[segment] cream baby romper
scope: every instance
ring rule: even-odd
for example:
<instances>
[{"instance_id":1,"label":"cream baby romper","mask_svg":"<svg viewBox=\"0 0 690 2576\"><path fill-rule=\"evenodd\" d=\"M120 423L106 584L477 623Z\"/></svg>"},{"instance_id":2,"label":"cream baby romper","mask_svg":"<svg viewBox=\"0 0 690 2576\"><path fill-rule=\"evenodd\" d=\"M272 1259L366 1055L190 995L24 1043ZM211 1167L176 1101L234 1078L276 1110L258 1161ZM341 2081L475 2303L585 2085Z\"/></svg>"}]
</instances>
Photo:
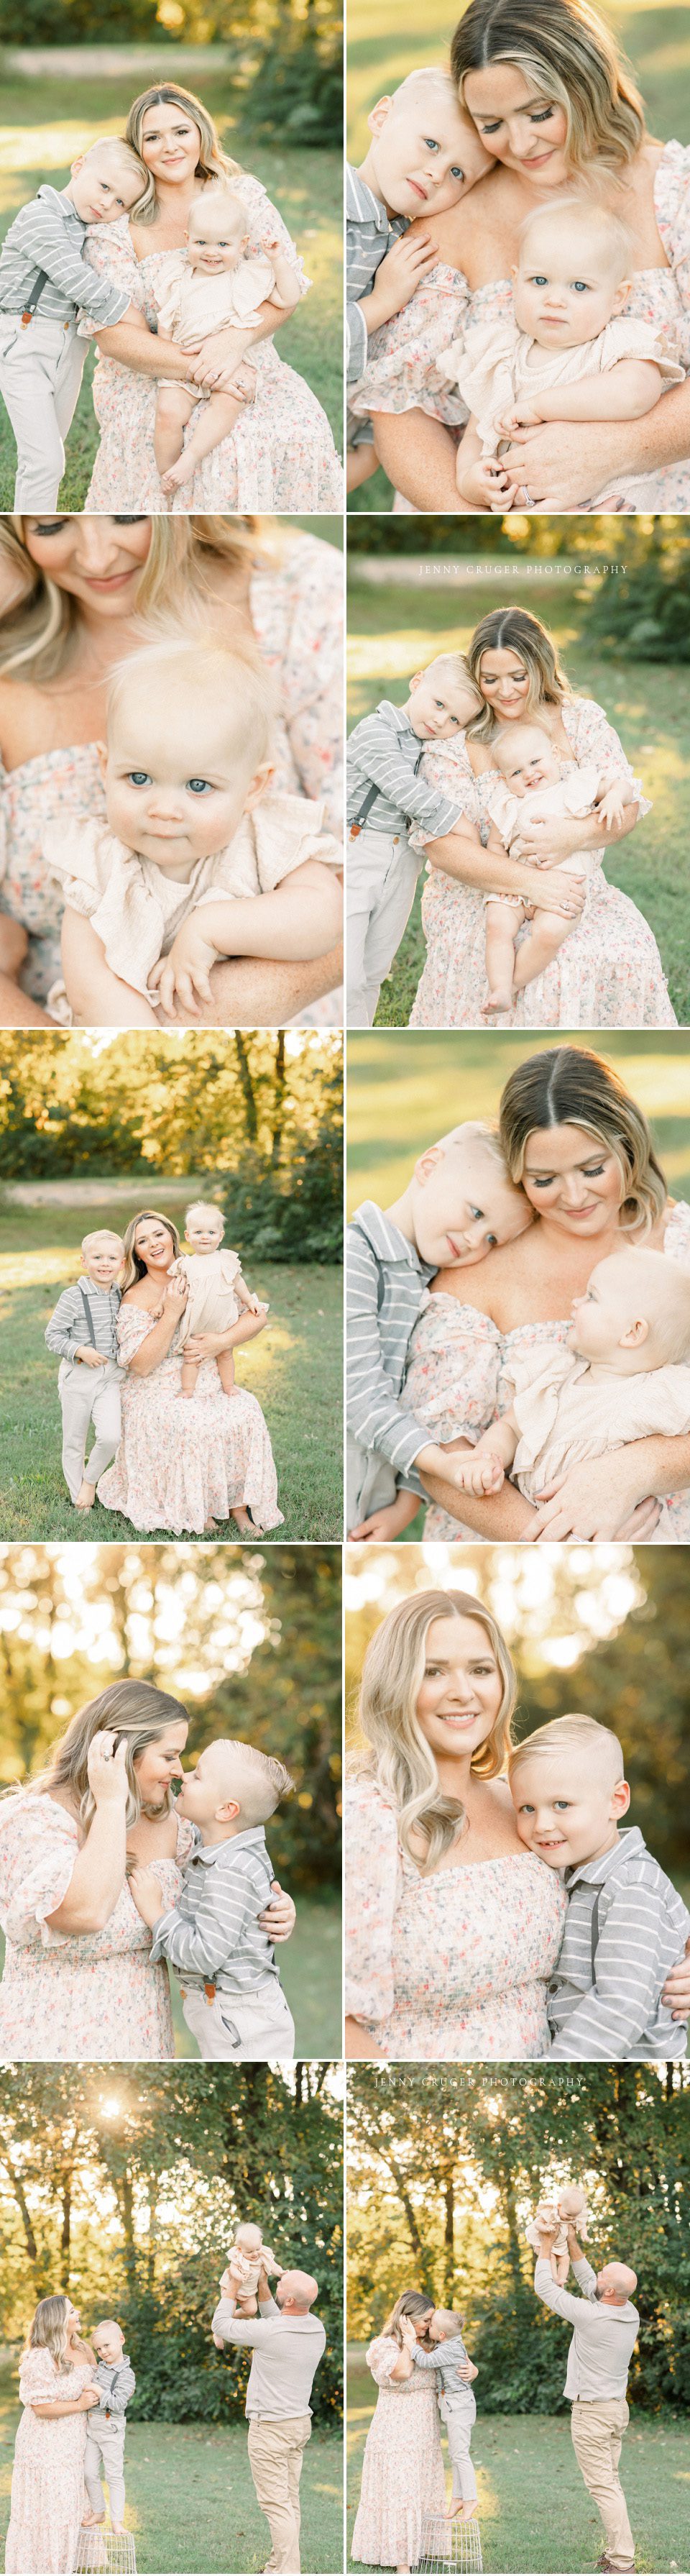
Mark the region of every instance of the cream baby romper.
<instances>
[{"instance_id":1,"label":"cream baby romper","mask_svg":"<svg viewBox=\"0 0 690 2576\"><path fill-rule=\"evenodd\" d=\"M583 1459L593 1458L655 1433L673 1437L690 1431L690 1364L672 1363L628 1377L599 1369L595 1378L587 1361L562 1345L538 1349L519 1364L514 1373L512 1405L521 1435L511 1471L526 1499L536 1504L543 1488L563 1477ZM671 1540L676 1536L673 1517L663 1502L655 1536ZM510 1372L506 1392L510 1403Z\"/></svg>"},{"instance_id":2,"label":"cream baby romper","mask_svg":"<svg viewBox=\"0 0 690 2576\"><path fill-rule=\"evenodd\" d=\"M601 771L601 765L583 764L558 781L534 789L521 799L512 793L501 777L488 785L487 800L488 809L507 850L525 823L544 818L568 816L581 817L592 812ZM554 862L564 873L594 875L600 869L602 852L586 849ZM522 908L524 898L495 890L484 898L485 904L497 900ZM526 857L525 864L537 864Z\"/></svg>"},{"instance_id":3,"label":"cream baby romper","mask_svg":"<svg viewBox=\"0 0 690 2576\"><path fill-rule=\"evenodd\" d=\"M518 329L514 319L498 324L480 325L473 329L468 347L462 339L451 344L442 363L450 382L457 384L475 420L484 458L499 456L508 444L496 425L521 397L530 399L608 371L619 361L631 358L653 361L660 369L666 388L684 381L684 370L665 352L659 333L649 324L625 314L614 318L595 339L568 350L541 352L534 341ZM665 496L651 503L655 509L687 508L687 499L673 497L676 473L686 476L686 469L670 467L652 477L639 477L625 485L613 477L618 505L633 512L646 507L645 490L653 482L656 494L662 486ZM589 502L588 510L594 513L613 490L611 477L603 491ZM530 352L537 361L528 367Z\"/></svg>"},{"instance_id":4,"label":"cream baby romper","mask_svg":"<svg viewBox=\"0 0 690 2576\"><path fill-rule=\"evenodd\" d=\"M238 1319L240 1308L233 1291L233 1282L241 1273L240 1259L232 1250L221 1248L217 1252L206 1254L182 1254L172 1266L172 1274L182 1274L189 1283L189 1296L178 1329L180 1342L184 1343L191 1334L223 1332Z\"/></svg>"},{"instance_id":5,"label":"cream baby romper","mask_svg":"<svg viewBox=\"0 0 690 2576\"><path fill-rule=\"evenodd\" d=\"M158 310L159 330L178 344L195 343L234 324L248 329L260 325L262 303L278 292L273 265L266 254L256 253L240 260L234 270L210 275L192 270L183 252L173 252L162 262L157 283L163 299ZM257 344L250 353L252 368L265 362L271 345L269 340ZM198 399L209 395L210 388L200 388L191 381L185 388ZM175 381L162 377L160 383Z\"/></svg>"}]
</instances>

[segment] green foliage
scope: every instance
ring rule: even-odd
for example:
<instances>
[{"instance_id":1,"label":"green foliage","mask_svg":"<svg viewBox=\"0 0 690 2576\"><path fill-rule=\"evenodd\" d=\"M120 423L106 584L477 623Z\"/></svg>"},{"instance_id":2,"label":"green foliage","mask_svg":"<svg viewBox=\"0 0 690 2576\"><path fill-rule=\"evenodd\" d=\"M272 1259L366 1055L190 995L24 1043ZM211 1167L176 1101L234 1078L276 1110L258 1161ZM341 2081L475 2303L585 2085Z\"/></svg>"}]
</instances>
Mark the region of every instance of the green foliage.
<instances>
[{"instance_id":1,"label":"green foliage","mask_svg":"<svg viewBox=\"0 0 690 2576\"><path fill-rule=\"evenodd\" d=\"M631 556L627 570L608 573L591 597L584 634L598 649L604 644L613 648L625 661L667 663L690 661L690 552L682 534L676 535L677 523L660 521L650 524L636 522L637 534L630 549L625 541L625 554Z\"/></svg>"},{"instance_id":2,"label":"green foliage","mask_svg":"<svg viewBox=\"0 0 690 2576\"><path fill-rule=\"evenodd\" d=\"M318 1148L314 1175L323 1172L323 1137L329 1135L336 1164L342 1137L342 1044L338 1034L269 1032L195 1033L191 1036L119 1032L96 1050L90 1034L35 1031L0 1036L0 1176L10 1178L140 1169L177 1175L226 1172L250 1146L281 1183L290 1178L293 1163ZM329 1203L333 1185L329 1174L323 1182Z\"/></svg>"},{"instance_id":3,"label":"green foliage","mask_svg":"<svg viewBox=\"0 0 690 2576\"><path fill-rule=\"evenodd\" d=\"M306 11L300 16L282 6L246 97L247 119L260 132L272 132L304 145L342 147L343 89L342 23L325 0L307 0Z\"/></svg>"}]
</instances>

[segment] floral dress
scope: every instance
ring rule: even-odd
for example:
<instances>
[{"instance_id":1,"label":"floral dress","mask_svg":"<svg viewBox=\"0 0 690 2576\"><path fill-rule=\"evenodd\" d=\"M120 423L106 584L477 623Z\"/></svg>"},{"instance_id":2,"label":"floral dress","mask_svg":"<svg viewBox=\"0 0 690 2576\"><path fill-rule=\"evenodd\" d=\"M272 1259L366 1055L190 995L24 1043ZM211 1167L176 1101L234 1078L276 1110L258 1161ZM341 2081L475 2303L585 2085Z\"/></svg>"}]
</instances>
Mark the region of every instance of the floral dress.
<instances>
[{"instance_id":1,"label":"floral dress","mask_svg":"<svg viewBox=\"0 0 690 2576\"><path fill-rule=\"evenodd\" d=\"M280 541L277 564L258 563L251 572L250 618L262 659L274 677L280 708L274 743L274 789L325 803L329 826L337 834L342 828L342 667L343 565L340 551L311 534L290 534ZM105 820L104 788L95 742L38 754L7 773L0 760L0 906L28 929L30 947L19 981L41 1006L61 974L60 929L65 896L49 874L43 850L45 827L75 815Z\"/></svg>"},{"instance_id":2,"label":"floral dress","mask_svg":"<svg viewBox=\"0 0 690 2576\"><path fill-rule=\"evenodd\" d=\"M366 2360L379 2392L365 2447L360 2498L351 2547L352 2560L370 2567L416 2566L421 2553L424 2518L442 2515L445 2509L445 2482L436 2391L438 2383L435 2372L413 2371L407 2379L395 2381L390 2376L401 2353L395 2337L380 2335L367 2348Z\"/></svg>"},{"instance_id":3,"label":"floral dress","mask_svg":"<svg viewBox=\"0 0 690 2576\"><path fill-rule=\"evenodd\" d=\"M174 493L172 509L184 515L194 511L315 512L341 510L343 503L342 473L325 413L304 380L280 358L272 340L265 342L253 401L245 404L235 428L199 465L192 479ZM157 380L100 354L93 381L93 399L100 432L100 443L85 504L87 511L161 511L163 498L153 449ZM126 216L119 223L88 230L87 253L90 265L111 278L144 313L149 327L155 326L158 311L165 298L170 254L152 248L140 262L135 253ZM245 173L233 185L246 202L253 253L275 238L298 275L302 296L309 284L287 230L260 183ZM83 336L94 337L94 325L83 315L79 327ZM197 406L185 433L186 444L200 416Z\"/></svg>"},{"instance_id":4,"label":"floral dress","mask_svg":"<svg viewBox=\"0 0 690 2576\"><path fill-rule=\"evenodd\" d=\"M31 1789L3 1802L0 1812L0 1919L7 1940L0 1996L0 2059L67 2062L170 2061L175 2055L168 1974L164 1964L150 1966L151 1932L139 1916L125 1881L105 1927L76 1936L53 1929L48 1919L67 1895L79 1847L77 1822L56 1799ZM155 1864L167 1908L179 1900L181 1873L194 1837L194 1827L178 1818L176 1859L164 1858ZM50 2568L63 2562L48 2558L37 2563Z\"/></svg>"},{"instance_id":5,"label":"floral dress","mask_svg":"<svg viewBox=\"0 0 690 2576\"><path fill-rule=\"evenodd\" d=\"M33 2412L34 2403L76 2399L93 2381L93 2368L79 2363L60 2373L48 2349L31 2349L23 2357L20 2369L20 2398L24 2409L16 2436L11 2494L11 2517L5 2545L5 2576L68 2576L75 2564L83 2511L87 2504L82 2464L87 2435L87 2413L42 2418Z\"/></svg>"},{"instance_id":6,"label":"floral dress","mask_svg":"<svg viewBox=\"0 0 690 2576\"><path fill-rule=\"evenodd\" d=\"M608 883L600 866L589 874L584 908L544 973L527 984L509 1011L492 1014L491 1028L661 1028L677 1026L655 940L649 926L629 897ZM484 892L430 867L422 898L422 919L428 955L410 1016L410 1026L446 1029L481 1026L480 1003L487 993ZM604 711L594 700L565 699L560 714L573 751L573 764L610 769L632 787L644 816L650 809ZM457 798L486 845L490 823L489 802L497 779L491 769L473 775L463 735L455 742L424 753L423 774L430 784ZM529 934L525 925L518 934L519 943Z\"/></svg>"},{"instance_id":7,"label":"floral dress","mask_svg":"<svg viewBox=\"0 0 690 2576\"><path fill-rule=\"evenodd\" d=\"M458 430L467 420L468 408L456 386L449 386L443 375L443 360L450 344L463 336L471 360L474 330L492 326L501 337L514 314L510 279L493 280L472 293L463 273L439 261L405 309L370 338L366 373L347 399L360 418L380 410L390 414L418 408ZM690 149L671 139L663 148L655 171L653 196L657 227L668 264L635 272L624 312L654 328L668 357L690 372ZM690 461L644 476L608 495L609 506L624 510L690 511Z\"/></svg>"},{"instance_id":8,"label":"floral dress","mask_svg":"<svg viewBox=\"0 0 690 2576\"><path fill-rule=\"evenodd\" d=\"M346 2011L360 2021L390 2060L522 2060L546 2056L550 2046L545 1987L559 1956L567 1902L557 1875L525 1851L468 1866L461 1861L424 1878L399 1843L395 1813L374 1782L364 1774L347 1787L345 1798L345 1871Z\"/></svg>"},{"instance_id":9,"label":"floral dress","mask_svg":"<svg viewBox=\"0 0 690 2576\"><path fill-rule=\"evenodd\" d=\"M428 1295L411 1336L405 1384L405 1402L439 1443L463 1437L472 1443L513 1401L515 1373L530 1356L564 1346L571 1320L525 1324L502 1334L491 1317L446 1293ZM690 1542L690 1489L667 1498L660 1523L649 1543ZM690 1261L690 1204L680 1201L669 1213L663 1244L663 1253L687 1266ZM425 1539L476 1539L476 1531L436 1506L428 1506L425 1523Z\"/></svg>"},{"instance_id":10,"label":"floral dress","mask_svg":"<svg viewBox=\"0 0 690 2576\"><path fill-rule=\"evenodd\" d=\"M258 1531L272 1529L283 1521L278 1506L275 1467L266 1423L257 1398L238 1385L231 1396L224 1393L214 1358L200 1361L195 1392L181 1400L182 1355L177 1331L166 1357L147 1375L132 1374L130 1362L154 1327L153 1314L125 1302L120 1308L117 1325L119 1363L123 1370L121 1440L113 1463L98 1482L97 1493L102 1506L122 1513L138 1531L201 1535L208 1517L226 1523L236 1505L249 1508Z\"/></svg>"}]
</instances>

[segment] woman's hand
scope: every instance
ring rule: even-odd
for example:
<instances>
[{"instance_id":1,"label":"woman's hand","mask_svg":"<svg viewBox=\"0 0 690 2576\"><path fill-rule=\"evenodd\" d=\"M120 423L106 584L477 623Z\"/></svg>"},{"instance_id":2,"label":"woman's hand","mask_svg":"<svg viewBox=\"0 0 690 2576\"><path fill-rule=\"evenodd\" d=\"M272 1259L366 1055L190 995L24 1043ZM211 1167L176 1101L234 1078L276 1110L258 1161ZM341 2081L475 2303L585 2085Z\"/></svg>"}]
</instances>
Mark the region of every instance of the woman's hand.
<instances>
[{"instance_id":1,"label":"woman's hand","mask_svg":"<svg viewBox=\"0 0 690 2576\"><path fill-rule=\"evenodd\" d=\"M405 2315L400 2318L400 2329L402 2341L405 2347L413 2353L416 2349L417 2337L412 2319Z\"/></svg>"},{"instance_id":2,"label":"woman's hand","mask_svg":"<svg viewBox=\"0 0 690 2576\"><path fill-rule=\"evenodd\" d=\"M561 1483L549 1485L538 1499L536 1511L525 1533L525 1541L530 1544L542 1538L552 1541L574 1537L587 1540L612 1540L623 1536L633 1513L655 1509L655 1526L660 1507L656 1498L640 1498L637 1487L639 1472L634 1463L634 1442L628 1450L619 1449L597 1459L584 1460L570 1470Z\"/></svg>"},{"instance_id":3,"label":"woman's hand","mask_svg":"<svg viewBox=\"0 0 690 2576\"><path fill-rule=\"evenodd\" d=\"M164 1903L160 1884L153 1871L144 1867L136 1867L129 1873L128 1880L130 1892L136 1908L142 1919L151 1930L164 1911Z\"/></svg>"},{"instance_id":4,"label":"woman's hand","mask_svg":"<svg viewBox=\"0 0 690 2576\"><path fill-rule=\"evenodd\" d=\"M618 423L579 423L562 421L523 429L515 436L504 460L515 480L528 488L532 505L547 506L552 512L571 512L585 508L609 477L620 483L622 424Z\"/></svg>"},{"instance_id":5,"label":"woman's hand","mask_svg":"<svg viewBox=\"0 0 690 2576\"><path fill-rule=\"evenodd\" d=\"M123 1738L115 1750L115 1735L108 1731L100 1731L93 1736L87 1757L87 1777L97 1808L108 1806L124 1808L128 1796L127 1765L127 1740Z\"/></svg>"},{"instance_id":6,"label":"woman's hand","mask_svg":"<svg viewBox=\"0 0 690 2576\"><path fill-rule=\"evenodd\" d=\"M529 901L534 909L556 910L569 918L577 918L583 909L587 891L587 880L583 875L567 875L556 869L536 867L530 870ZM518 855L514 848L509 855L514 858Z\"/></svg>"},{"instance_id":7,"label":"woman's hand","mask_svg":"<svg viewBox=\"0 0 690 2576\"><path fill-rule=\"evenodd\" d=\"M293 1899L282 1890L278 1881L274 1880L272 1884L271 1902L263 1914L258 1918L259 1926L274 1943L287 1940L292 1934L296 1920L296 1908Z\"/></svg>"},{"instance_id":8,"label":"woman's hand","mask_svg":"<svg viewBox=\"0 0 690 2576\"><path fill-rule=\"evenodd\" d=\"M690 2018L690 1939L681 1960L671 1969L663 1987L661 2001L671 2010L673 2020L684 2021Z\"/></svg>"},{"instance_id":9,"label":"woman's hand","mask_svg":"<svg viewBox=\"0 0 690 2576\"><path fill-rule=\"evenodd\" d=\"M185 1357L196 1361L219 1356L229 1346L228 1336L222 1333L199 1333L188 1337L184 1347Z\"/></svg>"},{"instance_id":10,"label":"woman's hand","mask_svg":"<svg viewBox=\"0 0 690 2576\"><path fill-rule=\"evenodd\" d=\"M547 860L571 857L587 840L587 823L593 818L581 817L564 816L526 820L510 845L510 856L516 860L541 858L546 855ZM567 884L571 884L576 881L568 877Z\"/></svg>"}]
</instances>

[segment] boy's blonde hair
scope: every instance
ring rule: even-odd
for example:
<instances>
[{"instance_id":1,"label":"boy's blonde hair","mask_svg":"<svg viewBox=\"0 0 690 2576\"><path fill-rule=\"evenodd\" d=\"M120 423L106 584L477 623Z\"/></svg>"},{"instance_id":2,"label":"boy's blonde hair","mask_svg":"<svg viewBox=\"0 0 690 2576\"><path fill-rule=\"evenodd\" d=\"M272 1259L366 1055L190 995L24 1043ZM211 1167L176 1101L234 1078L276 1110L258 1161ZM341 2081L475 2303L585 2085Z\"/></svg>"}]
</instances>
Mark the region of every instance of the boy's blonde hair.
<instances>
[{"instance_id":1,"label":"boy's blonde hair","mask_svg":"<svg viewBox=\"0 0 690 2576\"><path fill-rule=\"evenodd\" d=\"M414 68L395 89L392 94L392 104L395 109L417 91L432 90L442 93L447 104L452 105L462 122L467 118L467 112L458 96L457 90L451 76L440 66L431 65Z\"/></svg>"},{"instance_id":2,"label":"boy's blonde hair","mask_svg":"<svg viewBox=\"0 0 690 2576\"><path fill-rule=\"evenodd\" d=\"M434 1140L433 1150L441 1151L445 1154L459 1150L469 1137L481 1145L504 1176L507 1188L519 1191L519 1184L513 1183L505 1158L498 1133L482 1120L466 1120L441 1137ZM423 1159L423 1154L417 1159Z\"/></svg>"},{"instance_id":3,"label":"boy's blonde hair","mask_svg":"<svg viewBox=\"0 0 690 2576\"><path fill-rule=\"evenodd\" d=\"M267 669L249 653L232 651L212 635L192 641L171 632L162 628L159 638L114 667L108 690L108 733L126 695L157 685L165 693L178 684L186 699L201 698L204 707L218 708L219 725L236 755L257 768L270 756L277 713L275 690Z\"/></svg>"},{"instance_id":4,"label":"boy's blonde hair","mask_svg":"<svg viewBox=\"0 0 690 2576\"><path fill-rule=\"evenodd\" d=\"M103 136L88 145L82 157L85 162L97 152L101 154L108 154L109 158L117 161L119 167L131 177L135 177L139 180L142 191L147 189L148 181L148 172L138 152L122 137Z\"/></svg>"},{"instance_id":5,"label":"boy's blonde hair","mask_svg":"<svg viewBox=\"0 0 690 2576\"><path fill-rule=\"evenodd\" d=\"M225 1743L232 1752L242 1756L246 1773L246 1789L242 1784L241 1815L249 1826L258 1826L267 1821L275 1811L282 1797L293 1791L295 1784L285 1764L243 1740L233 1739L215 1739L219 1743Z\"/></svg>"},{"instance_id":6,"label":"boy's blonde hair","mask_svg":"<svg viewBox=\"0 0 690 2576\"><path fill-rule=\"evenodd\" d=\"M443 2328L443 2340L449 2339L462 2333L464 2322L464 2316L458 2311L436 2308L434 2312L434 2322Z\"/></svg>"},{"instance_id":7,"label":"boy's blonde hair","mask_svg":"<svg viewBox=\"0 0 690 2576\"><path fill-rule=\"evenodd\" d=\"M219 1225L222 1233L225 1229L225 1222L222 1211L215 1202L191 1202L185 1210L185 1229L191 1216L197 1214L213 1217Z\"/></svg>"},{"instance_id":8,"label":"boy's blonde hair","mask_svg":"<svg viewBox=\"0 0 690 2576\"><path fill-rule=\"evenodd\" d=\"M612 1731L585 1713L571 1713L542 1725L509 1752L508 1770L511 1783L516 1771L534 1756L547 1755L573 1749L588 1752L591 1758L603 1757L613 1785L624 1778L624 1759L621 1744Z\"/></svg>"},{"instance_id":9,"label":"boy's blonde hair","mask_svg":"<svg viewBox=\"0 0 690 2576\"><path fill-rule=\"evenodd\" d=\"M460 650L435 655L430 663L424 666L424 675L428 676L431 671L441 668L457 687L466 686L481 706L481 694L469 666L466 656Z\"/></svg>"},{"instance_id":10,"label":"boy's blonde hair","mask_svg":"<svg viewBox=\"0 0 690 2576\"><path fill-rule=\"evenodd\" d=\"M109 1241L117 1245L120 1252L124 1256L124 1239L116 1234L113 1230L106 1228L92 1230L82 1238L80 1249L83 1257L90 1247L99 1242Z\"/></svg>"},{"instance_id":11,"label":"boy's blonde hair","mask_svg":"<svg viewBox=\"0 0 690 2576\"><path fill-rule=\"evenodd\" d=\"M124 2338L123 2330L118 2320L111 2318L103 2318L91 2327L91 2337L94 2341L96 2336L108 2330L113 2330Z\"/></svg>"}]
</instances>

